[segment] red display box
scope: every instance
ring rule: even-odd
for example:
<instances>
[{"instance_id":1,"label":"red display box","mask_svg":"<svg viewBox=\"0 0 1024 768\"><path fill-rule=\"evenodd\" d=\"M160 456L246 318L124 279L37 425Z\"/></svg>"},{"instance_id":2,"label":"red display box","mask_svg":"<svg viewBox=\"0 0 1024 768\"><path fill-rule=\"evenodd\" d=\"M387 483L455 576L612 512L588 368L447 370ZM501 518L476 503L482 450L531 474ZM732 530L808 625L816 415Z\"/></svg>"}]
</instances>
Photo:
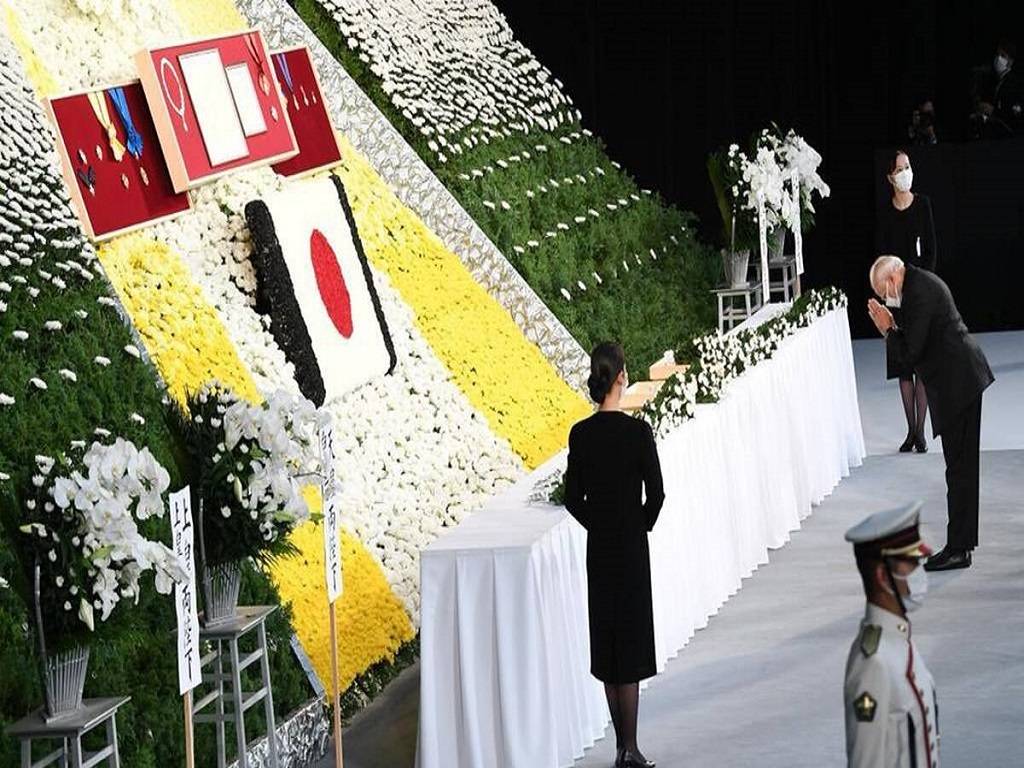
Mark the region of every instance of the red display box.
<instances>
[{"instance_id":1,"label":"red display box","mask_svg":"<svg viewBox=\"0 0 1024 768\"><path fill-rule=\"evenodd\" d=\"M106 88L71 93L44 100L45 108L54 126L64 179L84 231L91 238L98 241L181 214L192 207L188 194L176 192L172 184L141 83L135 80ZM101 95L117 139L123 145L128 143L124 125L109 94L110 89L122 87L130 119L142 140L142 150L139 159L126 151L120 162L114 159L107 131L96 116L89 99L90 92ZM92 193L87 182L91 176Z\"/></svg>"},{"instance_id":2,"label":"red display box","mask_svg":"<svg viewBox=\"0 0 1024 768\"><path fill-rule=\"evenodd\" d=\"M271 52L273 64L297 142L299 154L287 160L273 165L274 171L285 176L296 176L305 175L329 168L339 163L341 159L341 146L327 109L319 79L308 46L297 46Z\"/></svg>"},{"instance_id":3,"label":"red display box","mask_svg":"<svg viewBox=\"0 0 1024 768\"><path fill-rule=\"evenodd\" d=\"M137 52L136 62L174 187L178 192L195 187L240 169L279 162L299 154L295 137L262 34L251 29L240 33L186 42ZM214 67L207 67L216 53L224 71L240 69L252 81L258 113L266 127L263 131L244 134L244 154L225 161L217 160L225 153L212 151L213 145L238 147L238 141L221 141L229 137L237 139L237 128L230 124L232 109L241 126L247 113L234 90L225 91L220 79L229 80ZM188 69L200 56L204 61L204 68ZM219 128L205 133L213 124Z\"/></svg>"}]
</instances>

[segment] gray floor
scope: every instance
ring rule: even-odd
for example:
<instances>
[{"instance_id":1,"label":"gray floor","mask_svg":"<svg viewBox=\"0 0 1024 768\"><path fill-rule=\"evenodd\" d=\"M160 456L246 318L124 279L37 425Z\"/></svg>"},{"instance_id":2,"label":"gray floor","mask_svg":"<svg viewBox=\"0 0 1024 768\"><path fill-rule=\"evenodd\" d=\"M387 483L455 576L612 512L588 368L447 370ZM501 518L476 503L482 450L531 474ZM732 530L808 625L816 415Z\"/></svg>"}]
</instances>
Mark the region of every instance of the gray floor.
<instances>
[{"instance_id":1,"label":"gray floor","mask_svg":"<svg viewBox=\"0 0 1024 768\"><path fill-rule=\"evenodd\" d=\"M927 455L892 456L906 432L895 382L884 382L884 351L878 341L855 342L858 389L869 459L820 506L785 547L771 554L771 563L760 569L646 690L641 703L641 745L664 768L683 766L807 768L843 764L842 679L845 656L863 610L860 587L842 531L866 514L916 497L925 499L925 533L936 546L944 542L944 478L940 444ZM1024 763L1024 546L1024 332L980 337L998 380L984 399L981 544L972 570L933 575L927 603L915 619L915 637L937 680L942 721L942 760L946 766L1006 766ZM345 761L348 768L411 768L414 763L419 669L404 672L345 732ZM607 737L588 751L576 768L610 766L615 744ZM327 759L316 768L334 765Z\"/></svg>"}]
</instances>

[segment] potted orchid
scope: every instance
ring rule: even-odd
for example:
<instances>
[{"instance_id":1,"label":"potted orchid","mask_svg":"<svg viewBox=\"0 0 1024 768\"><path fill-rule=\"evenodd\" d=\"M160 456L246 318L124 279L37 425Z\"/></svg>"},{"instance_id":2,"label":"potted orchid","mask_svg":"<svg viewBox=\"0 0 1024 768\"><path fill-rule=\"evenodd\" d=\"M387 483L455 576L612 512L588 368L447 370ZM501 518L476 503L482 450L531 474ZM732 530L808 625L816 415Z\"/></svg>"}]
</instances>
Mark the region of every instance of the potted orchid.
<instances>
[{"instance_id":1,"label":"potted orchid","mask_svg":"<svg viewBox=\"0 0 1024 768\"><path fill-rule=\"evenodd\" d=\"M165 516L164 496L170 483L168 472L145 447L141 449L119 437L109 444L76 442L69 451L57 457L38 456L30 488L21 495L22 510L8 509L4 522L12 536L22 568L21 590L35 622L43 665L47 716L56 717L80 708L89 655L89 646L105 623L126 604L137 603L143 588L142 576L151 571L157 592L167 595L186 572L173 551L162 542L148 538L139 527L153 528L147 521Z\"/></svg>"},{"instance_id":2,"label":"potted orchid","mask_svg":"<svg viewBox=\"0 0 1024 768\"><path fill-rule=\"evenodd\" d=\"M305 398L278 391L261 405L249 404L222 386L212 383L188 398L187 409L174 411L188 456L186 463L197 502L193 507L200 538L199 549L205 610L203 618L208 627L235 616L243 561L250 559L263 568L278 558L297 552L288 536L295 527L312 518L303 490L304 486L317 482L320 476L319 433L329 417Z\"/></svg>"},{"instance_id":3,"label":"potted orchid","mask_svg":"<svg viewBox=\"0 0 1024 768\"><path fill-rule=\"evenodd\" d=\"M736 143L726 149L710 154L707 161L708 172L722 223L722 241L725 245L721 251L726 279L732 288L746 285L750 251L757 239L756 223L745 210L749 183L744 179L743 171L748 162L746 155Z\"/></svg>"}]
</instances>

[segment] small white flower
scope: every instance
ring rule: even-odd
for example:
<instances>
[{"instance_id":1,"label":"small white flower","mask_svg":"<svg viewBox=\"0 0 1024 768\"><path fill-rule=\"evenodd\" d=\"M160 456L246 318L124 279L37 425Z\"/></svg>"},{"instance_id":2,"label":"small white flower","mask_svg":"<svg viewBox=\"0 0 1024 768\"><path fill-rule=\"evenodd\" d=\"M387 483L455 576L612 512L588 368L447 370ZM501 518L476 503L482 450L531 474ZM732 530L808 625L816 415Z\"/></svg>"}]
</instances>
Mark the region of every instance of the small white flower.
<instances>
[{"instance_id":1,"label":"small white flower","mask_svg":"<svg viewBox=\"0 0 1024 768\"><path fill-rule=\"evenodd\" d=\"M16 340L23 341L27 340L29 338L29 334L25 331L20 329L12 332L12 335Z\"/></svg>"},{"instance_id":2,"label":"small white flower","mask_svg":"<svg viewBox=\"0 0 1024 768\"><path fill-rule=\"evenodd\" d=\"M69 369L63 368L58 372L61 377L71 382L77 382L77 375Z\"/></svg>"},{"instance_id":3,"label":"small white flower","mask_svg":"<svg viewBox=\"0 0 1024 768\"><path fill-rule=\"evenodd\" d=\"M0 392L0 406L10 406L15 405L16 401L15 398L4 393Z\"/></svg>"},{"instance_id":4,"label":"small white flower","mask_svg":"<svg viewBox=\"0 0 1024 768\"><path fill-rule=\"evenodd\" d=\"M124 347L124 351L131 356L137 359L141 357L140 351L135 345L129 344Z\"/></svg>"},{"instance_id":5,"label":"small white flower","mask_svg":"<svg viewBox=\"0 0 1024 768\"><path fill-rule=\"evenodd\" d=\"M99 355L94 357L94 362L102 367L106 367L111 364L111 360L105 356Z\"/></svg>"},{"instance_id":6,"label":"small white flower","mask_svg":"<svg viewBox=\"0 0 1024 768\"><path fill-rule=\"evenodd\" d=\"M571 296L570 292L566 289L561 287L560 292L564 298L568 301L571 301Z\"/></svg>"},{"instance_id":7,"label":"small white flower","mask_svg":"<svg viewBox=\"0 0 1024 768\"><path fill-rule=\"evenodd\" d=\"M33 386L40 390L44 391L48 389L46 382L39 378L35 377L30 379L29 383Z\"/></svg>"}]
</instances>

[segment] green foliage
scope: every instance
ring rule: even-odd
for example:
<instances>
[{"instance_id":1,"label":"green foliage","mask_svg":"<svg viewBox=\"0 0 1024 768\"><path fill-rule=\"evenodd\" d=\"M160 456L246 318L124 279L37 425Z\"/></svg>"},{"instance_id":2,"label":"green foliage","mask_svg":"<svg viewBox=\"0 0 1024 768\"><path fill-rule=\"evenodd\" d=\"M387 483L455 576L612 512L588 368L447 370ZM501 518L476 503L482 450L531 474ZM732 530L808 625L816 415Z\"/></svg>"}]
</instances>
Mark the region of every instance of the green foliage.
<instances>
[{"instance_id":1,"label":"green foliage","mask_svg":"<svg viewBox=\"0 0 1024 768\"><path fill-rule=\"evenodd\" d=\"M714 309L709 294L721 268L718 255L692 237L692 217L665 205L657 195L641 192L633 179L607 157L603 144L576 123L552 133L535 130L481 143L442 164L428 147L426 137L395 107L381 86L381 81L347 44L334 19L317 0L293 0L296 11L433 171L585 349L602 339L620 339L634 369L646 368L666 350L715 323Z\"/></svg>"},{"instance_id":2,"label":"green foliage","mask_svg":"<svg viewBox=\"0 0 1024 768\"><path fill-rule=\"evenodd\" d=\"M28 610L30 549L21 547L16 528L24 520L38 454L55 458L76 440L91 441L98 426L150 450L170 472L173 489L183 484L174 437L164 418L163 395L152 367L124 350L134 342L130 331L114 307L97 301L110 295L110 287L89 252L76 245L78 232L56 233L31 254L32 265L18 263L3 269L0 278L12 288L0 294L8 309L0 313L0 391L15 398L15 405L0 406L0 470L11 478L0 482L0 516L8 523L0 528L0 575L10 586L0 586L0 729L42 704L37 639ZM132 695L132 700L118 716L122 764L136 768L159 768L183 764L181 699L177 695L174 601L149 589L144 590L136 607L116 611L93 640L85 696ZM276 611L268 625L276 711L283 716L310 698L311 691L289 645L292 632L288 610ZM281 600L265 573L248 568L243 587L242 603L278 604ZM197 731L197 765L214 765L212 737L203 726ZM171 543L166 520L149 519L140 528L148 537ZM17 765L17 742L0 736L0 765ZM52 319L62 323L61 331L45 331L44 324ZM44 380L48 388L42 391L28 383L33 376ZM30 333L24 342L12 337L15 329ZM53 186L39 193L59 200ZM107 367L93 361L96 355L111 359ZM253 729L258 726L258 707L251 711ZM75 373L75 382L59 374L62 369ZM60 277L64 288L39 272Z\"/></svg>"}]
</instances>

